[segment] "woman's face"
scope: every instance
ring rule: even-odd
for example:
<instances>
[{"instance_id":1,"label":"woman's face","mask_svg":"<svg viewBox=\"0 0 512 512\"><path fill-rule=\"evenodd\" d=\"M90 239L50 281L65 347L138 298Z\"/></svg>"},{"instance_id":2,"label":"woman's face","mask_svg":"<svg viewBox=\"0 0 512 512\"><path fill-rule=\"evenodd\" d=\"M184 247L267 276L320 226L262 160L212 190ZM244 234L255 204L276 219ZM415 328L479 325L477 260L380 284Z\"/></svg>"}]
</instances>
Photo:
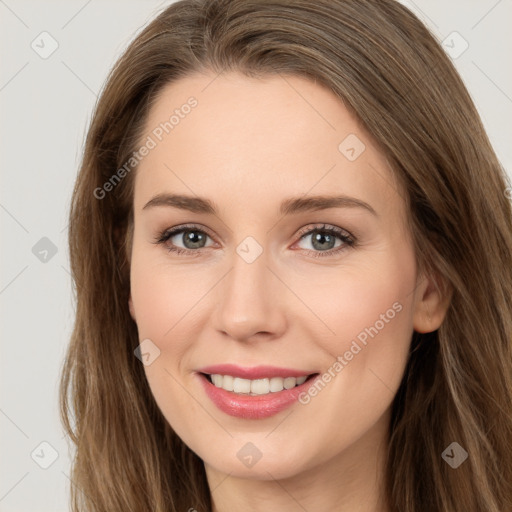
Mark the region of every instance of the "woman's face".
<instances>
[{"instance_id":1,"label":"woman's face","mask_svg":"<svg viewBox=\"0 0 512 512\"><path fill-rule=\"evenodd\" d=\"M404 199L382 153L342 103L328 90L303 78L275 76L256 79L233 74L191 75L165 87L151 111L141 143L146 145L135 179L130 311L137 324L144 357L147 378L157 404L173 429L209 468L236 476L261 479L289 477L344 457L373 453L386 434L390 405L402 378L413 330L424 332L437 328L441 318L437 316L428 280L418 277L411 237L407 229ZM187 230L170 235L168 230L185 226Z\"/></svg>"}]
</instances>

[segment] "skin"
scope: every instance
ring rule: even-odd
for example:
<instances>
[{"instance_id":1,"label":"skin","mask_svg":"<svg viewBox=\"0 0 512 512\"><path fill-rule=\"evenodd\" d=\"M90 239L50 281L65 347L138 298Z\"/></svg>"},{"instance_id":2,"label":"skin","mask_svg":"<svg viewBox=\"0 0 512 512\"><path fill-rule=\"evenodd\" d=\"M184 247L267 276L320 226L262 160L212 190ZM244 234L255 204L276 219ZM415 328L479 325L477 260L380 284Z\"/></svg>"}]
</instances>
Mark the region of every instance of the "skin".
<instances>
[{"instance_id":1,"label":"skin","mask_svg":"<svg viewBox=\"0 0 512 512\"><path fill-rule=\"evenodd\" d=\"M338 98L320 85L298 77L269 76L257 79L236 73L216 74L194 74L166 86L150 112L143 140L192 95L199 103L141 162L136 173L134 193L134 231L132 251L130 311L137 324L140 340L148 338L160 349L160 355L144 369L155 400L172 428L204 462L216 512L245 511L386 511L382 488L390 406L401 380L413 331L429 332L439 328L448 307L436 291L431 277L418 274L403 196L380 149ZM232 417L219 410L205 394L194 371L202 366L227 362L245 366L268 365L304 369L306 373L325 372L363 330L373 325L397 300L402 308L306 406L298 403L268 419L249 420ZM280 202L286 198L337 193L368 202L377 215L357 206L279 215ZM142 209L151 198L163 192L207 197L219 207L217 215L190 212L166 205ZM313 246L313 235L297 236L300 229L319 225L336 226L352 234L358 242L338 253L316 258L312 254L335 250L343 242L336 238L335 246ZM180 233L165 244L153 243L162 231L189 222L209 233L202 249L186 243ZM351 133L365 143L365 150L352 162L337 147ZM236 247L250 235L264 251L250 264L237 254ZM260 460L250 468L241 463L236 453L249 441L263 454ZM179 255L167 249L173 243L191 254Z\"/></svg>"}]
</instances>

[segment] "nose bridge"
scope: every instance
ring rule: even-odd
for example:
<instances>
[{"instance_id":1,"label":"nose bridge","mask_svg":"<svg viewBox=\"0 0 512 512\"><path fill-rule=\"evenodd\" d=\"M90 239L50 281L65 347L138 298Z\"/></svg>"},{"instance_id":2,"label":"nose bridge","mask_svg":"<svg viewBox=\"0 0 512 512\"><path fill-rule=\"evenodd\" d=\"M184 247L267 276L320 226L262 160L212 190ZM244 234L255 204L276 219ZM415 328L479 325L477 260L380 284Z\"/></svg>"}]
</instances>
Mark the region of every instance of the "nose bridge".
<instances>
[{"instance_id":1,"label":"nose bridge","mask_svg":"<svg viewBox=\"0 0 512 512\"><path fill-rule=\"evenodd\" d=\"M284 313L279 305L279 298L283 290L279 291L279 282L270 270L268 254L258 242L252 237L248 237L237 246L230 272L226 276L223 284L219 289L219 294L217 307L218 329L235 338L241 339L248 338L254 334L261 332L276 334L284 327Z\"/></svg>"}]
</instances>

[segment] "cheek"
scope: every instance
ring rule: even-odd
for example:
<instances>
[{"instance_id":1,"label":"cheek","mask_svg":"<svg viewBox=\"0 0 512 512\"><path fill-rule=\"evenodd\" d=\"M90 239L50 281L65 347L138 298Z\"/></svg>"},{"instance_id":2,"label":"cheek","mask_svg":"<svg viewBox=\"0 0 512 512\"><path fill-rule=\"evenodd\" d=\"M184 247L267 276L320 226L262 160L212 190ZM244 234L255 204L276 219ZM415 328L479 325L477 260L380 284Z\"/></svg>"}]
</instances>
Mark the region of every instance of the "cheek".
<instances>
[{"instance_id":1,"label":"cheek","mask_svg":"<svg viewBox=\"0 0 512 512\"><path fill-rule=\"evenodd\" d=\"M206 294L215 283L215 277L206 269L200 273L196 265L171 265L165 259L165 251L158 255L153 251L140 250L134 246L131 268L131 294L136 316L139 340L149 339L158 347L159 355L152 364L144 367L147 379L155 399L173 426L179 426L183 420L196 413L198 418L205 412L200 408L196 411L197 405L184 390L183 385L188 386L192 383L184 379L191 378L190 371L195 345L191 340L198 339L203 325L199 317L205 317L204 308L207 303Z\"/></svg>"},{"instance_id":2,"label":"cheek","mask_svg":"<svg viewBox=\"0 0 512 512\"><path fill-rule=\"evenodd\" d=\"M409 289L410 280L406 278L394 279L393 273L381 275L367 275L363 278L359 277L354 280L346 279L338 293L332 297L339 297L333 300L336 304L331 307L331 318L341 342L357 339L362 343L378 336L383 339L403 329L404 325L409 325L411 320L408 312L413 297Z\"/></svg>"},{"instance_id":3,"label":"cheek","mask_svg":"<svg viewBox=\"0 0 512 512\"><path fill-rule=\"evenodd\" d=\"M377 252L370 258L353 266L349 265L334 278L323 280L321 288L310 288L308 295L312 300L313 307L330 331L330 335L323 336L321 342L325 350L331 357L331 365L338 356L343 356L343 373L353 376L348 383L357 382L360 386L363 379L376 380L371 370L382 371L384 381L392 387L397 384L407 356L413 330L413 315L414 285L416 277L414 254L409 247L403 246L403 250L394 252L388 249Z\"/></svg>"},{"instance_id":4,"label":"cheek","mask_svg":"<svg viewBox=\"0 0 512 512\"><path fill-rule=\"evenodd\" d=\"M158 339L160 343L173 339L173 335L185 328L192 329L195 323L191 320L200 308L200 301L210 286L207 272L200 273L194 265L186 265L174 266L165 261L165 256L156 258L147 252L134 250L131 268L131 294L136 316L137 325L141 339L145 337Z\"/></svg>"},{"instance_id":5,"label":"cheek","mask_svg":"<svg viewBox=\"0 0 512 512\"><path fill-rule=\"evenodd\" d=\"M327 420L342 426L347 438L355 439L359 432L369 428L388 408L399 386L406 363L413 330L412 312L415 271L414 260L405 253L382 259L378 265L375 261L363 271L359 268L357 272L346 272L325 290L323 318L334 334L322 339L323 348L331 357L327 360L318 392L312 391L313 395L302 397L313 418L317 415L328 416ZM340 443L338 433L332 431L332 444ZM318 306L323 301L318 294ZM327 407L328 402L334 406Z\"/></svg>"},{"instance_id":6,"label":"cheek","mask_svg":"<svg viewBox=\"0 0 512 512\"><path fill-rule=\"evenodd\" d=\"M318 319L322 321L323 327L316 331L316 339L321 332L323 341L329 345L329 354L339 354L349 349L352 340L357 339L362 343L377 336L381 339L395 338L398 333L406 331L412 328L411 308L414 295L415 269L413 253L404 246L404 250L395 253L386 248L372 256L359 259L347 260L347 264L337 269L330 268L300 281L295 282L295 291L306 299L307 304Z\"/></svg>"},{"instance_id":7,"label":"cheek","mask_svg":"<svg viewBox=\"0 0 512 512\"><path fill-rule=\"evenodd\" d=\"M205 294L204 280L199 279L196 272L179 267L173 267L160 261L156 263L153 255L134 249L131 270L131 294L136 316L136 321L140 340L149 339L158 347L159 354L150 365L144 366L146 377L155 401L171 426L178 432L185 443L193 445L194 439L190 434L192 424L199 426L207 421L204 411L185 389L191 384L185 371L188 369L191 350L190 340L198 337L194 330L199 329L199 324L193 319L201 309L201 303L197 301Z\"/></svg>"},{"instance_id":8,"label":"cheek","mask_svg":"<svg viewBox=\"0 0 512 512\"><path fill-rule=\"evenodd\" d=\"M335 345L330 346L330 353L335 355L340 364L337 368L343 375L345 385L360 397L364 395L371 399L372 394L381 391L386 394L390 391L395 392L399 385L406 361L413 330L412 319L411 295L408 297L403 294L398 286L379 289L365 289L360 287L352 293L351 300L345 303L336 326L340 334Z\"/></svg>"}]
</instances>

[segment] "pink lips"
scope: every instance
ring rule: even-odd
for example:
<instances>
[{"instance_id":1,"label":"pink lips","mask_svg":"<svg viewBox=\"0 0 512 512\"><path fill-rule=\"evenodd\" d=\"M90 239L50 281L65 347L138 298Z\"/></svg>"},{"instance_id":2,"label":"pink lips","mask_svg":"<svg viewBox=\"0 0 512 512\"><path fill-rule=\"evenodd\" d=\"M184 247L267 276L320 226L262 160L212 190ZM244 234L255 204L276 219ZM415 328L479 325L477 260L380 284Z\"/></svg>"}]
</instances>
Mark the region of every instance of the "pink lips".
<instances>
[{"instance_id":1,"label":"pink lips","mask_svg":"<svg viewBox=\"0 0 512 512\"><path fill-rule=\"evenodd\" d=\"M228 375L251 380L275 377L297 377L311 375L314 371L280 368L269 366L260 366L249 368L245 368L230 364L220 364L201 368L197 370L197 375L200 380L207 395L220 410L229 415L245 419L261 419L269 417L278 413L290 406L298 400L299 395L315 382L316 378L310 378L302 384L291 389L256 396L244 395L224 390L213 385L204 374L213 374Z\"/></svg>"}]
</instances>

